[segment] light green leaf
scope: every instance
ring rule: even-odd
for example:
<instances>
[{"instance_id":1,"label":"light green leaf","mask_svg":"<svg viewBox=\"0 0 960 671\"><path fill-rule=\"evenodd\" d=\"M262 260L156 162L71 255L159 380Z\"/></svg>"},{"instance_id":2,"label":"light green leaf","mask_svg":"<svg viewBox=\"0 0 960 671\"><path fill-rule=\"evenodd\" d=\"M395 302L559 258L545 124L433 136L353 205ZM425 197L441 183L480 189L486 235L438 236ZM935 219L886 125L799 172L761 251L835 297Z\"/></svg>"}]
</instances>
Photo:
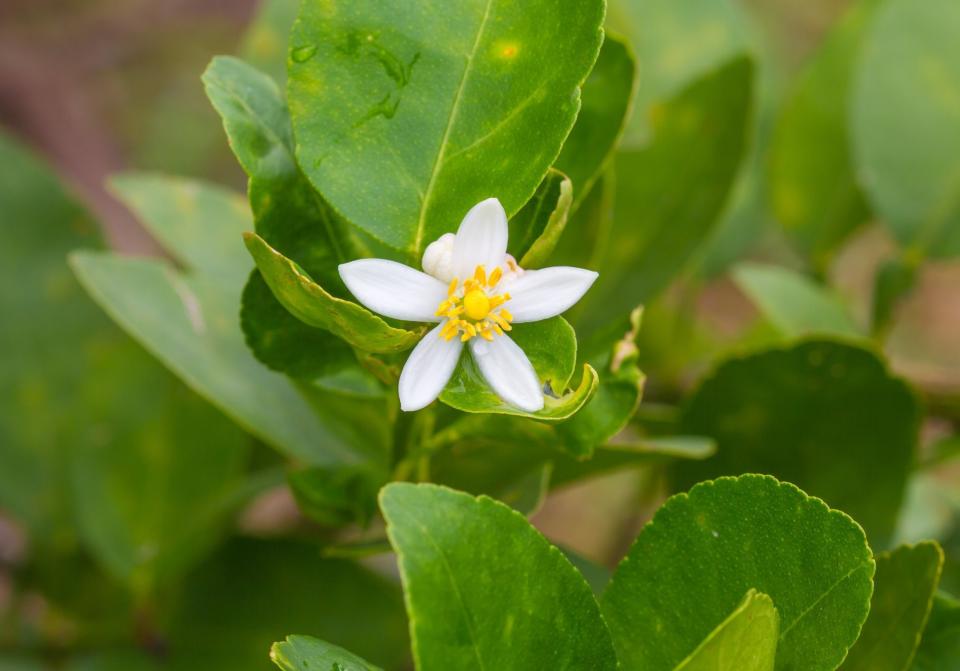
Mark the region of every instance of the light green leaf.
<instances>
[{"instance_id":1,"label":"light green leaf","mask_svg":"<svg viewBox=\"0 0 960 671\"><path fill-rule=\"evenodd\" d=\"M649 141L658 111L656 106L678 91L748 48L750 42L746 18L737 3L712 0L644 0L613 0L610 4L608 24L626 35L636 54L636 59L640 66L640 77L634 110L623 143L631 148L641 146Z\"/></svg>"},{"instance_id":2,"label":"light green leaf","mask_svg":"<svg viewBox=\"0 0 960 671\"><path fill-rule=\"evenodd\" d=\"M301 671L308 669L343 671L380 671L379 667L375 667L348 651L320 640L307 636L288 636L284 642L274 643L270 651L270 658L277 666L285 671Z\"/></svg>"},{"instance_id":3,"label":"light green leaf","mask_svg":"<svg viewBox=\"0 0 960 671\"><path fill-rule=\"evenodd\" d=\"M576 366L576 336L571 326L560 316L539 322L515 325L509 335L526 354L534 368L545 391L545 407L534 414L517 409L501 400L487 384L467 348L462 355L458 367L439 398L444 403L463 412L508 414L553 421L566 419L578 411L595 393L598 382L597 372L588 365L584 365L582 378L577 388L568 391L568 386Z\"/></svg>"},{"instance_id":4,"label":"light green leaf","mask_svg":"<svg viewBox=\"0 0 960 671\"><path fill-rule=\"evenodd\" d=\"M86 290L118 323L192 388L253 434L279 450L313 464L354 463L371 458L384 459L385 455L364 454L363 449L373 449L368 443L353 444L350 435L351 427L335 411L320 417L315 410L319 405L308 403L289 380L264 368L248 351L237 323L239 299L235 289L227 289L201 275L189 276L178 272L163 261L121 258L108 254L82 252L71 255L71 265Z\"/></svg>"},{"instance_id":5,"label":"light green leaf","mask_svg":"<svg viewBox=\"0 0 960 671\"><path fill-rule=\"evenodd\" d=\"M590 192L615 148L626 123L637 83L635 57L626 41L608 32L592 71L583 86L582 105L577 120L553 166L568 176L573 181L574 197L572 210L576 210Z\"/></svg>"},{"instance_id":6,"label":"light green leaf","mask_svg":"<svg viewBox=\"0 0 960 671\"><path fill-rule=\"evenodd\" d=\"M645 301L667 286L693 256L721 214L742 157L750 114L753 66L747 58L739 58L701 79L669 101L658 114L652 143L643 150L618 154L615 164L617 183L613 226L603 256L596 266L601 275L591 293L590 316L601 323L628 312L638 303Z\"/></svg>"},{"instance_id":7,"label":"light green leaf","mask_svg":"<svg viewBox=\"0 0 960 671\"><path fill-rule=\"evenodd\" d=\"M564 174L551 168L533 197L510 222L510 251L523 268L536 268L545 265L565 229L573 200L573 194L571 182Z\"/></svg>"},{"instance_id":8,"label":"light green leaf","mask_svg":"<svg viewBox=\"0 0 960 671\"><path fill-rule=\"evenodd\" d=\"M865 338L864 334L851 317L847 306L828 288L820 285L792 270L776 266L745 262L735 267L732 272L733 280L755 305L763 316L787 339L811 335L830 335L848 338Z\"/></svg>"},{"instance_id":9,"label":"light green leaf","mask_svg":"<svg viewBox=\"0 0 960 671\"><path fill-rule=\"evenodd\" d=\"M855 517L875 544L884 544L892 534L914 454L920 413L916 397L904 381L892 375L878 356L868 349L829 340L811 340L783 349L774 349L725 361L707 378L686 403L681 420L682 433L711 436L718 442L717 455L702 462L678 464L677 474L683 486L720 475L760 472L795 481L800 487ZM850 487L849 473L857 473L858 487Z\"/></svg>"},{"instance_id":10,"label":"light green leaf","mask_svg":"<svg viewBox=\"0 0 960 671\"><path fill-rule=\"evenodd\" d=\"M249 208L242 198L230 191L211 184L189 179L155 174L127 173L113 176L110 180L110 191L133 211L164 248L187 268L201 271L207 276L226 285L241 286L253 266L244 251L240 235L254 228Z\"/></svg>"},{"instance_id":11,"label":"light green leaf","mask_svg":"<svg viewBox=\"0 0 960 671\"><path fill-rule=\"evenodd\" d=\"M867 220L869 212L852 164L848 126L848 104L853 77L864 38L878 0L859 0L833 31L791 91L778 119L770 151L770 201L778 221L817 269L824 269L836 248L858 226Z\"/></svg>"},{"instance_id":12,"label":"light green leaf","mask_svg":"<svg viewBox=\"0 0 960 671\"><path fill-rule=\"evenodd\" d=\"M863 52L853 90L850 123L852 128L854 161L870 201L878 215L903 245L919 256L949 257L960 254L960 39L960 5L953 0L929 0L920 4L911 0L887 0L876 13Z\"/></svg>"},{"instance_id":13,"label":"light green leaf","mask_svg":"<svg viewBox=\"0 0 960 671\"><path fill-rule=\"evenodd\" d=\"M581 207L568 217L568 223L554 250L550 265L567 265L586 268L597 268L602 258L602 253L605 249L612 225L612 217L615 186L615 178L611 159L606 168L582 203ZM571 309L571 314L576 315L582 311L583 303L579 303Z\"/></svg>"},{"instance_id":14,"label":"light green leaf","mask_svg":"<svg viewBox=\"0 0 960 671\"><path fill-rule=\"evenodd\" d=\"M750 589L741 603L700 645L693 653L676 667L676 671L773 671L779 631L779 615L770 597Z\"/></svg>"},{"instance_id":15,"label":"light green leaf","mask_svg":"<svg viewBox=\"0 0 960 671\"><path fill-rule=\"evenodd\" d=\"M390 326L382 319L360 305L331 295L309 277L292 261L270 246L256 234L246 234L244 239L266 282L282 305L300 320L312 326L329 330L355 347L366 351L384 353L402 351L414 346L422 335L423 329L413 331Z\"/></svg>"},{"instance_id":16,"label":"light green leaf","mask_svg":"<svg viewBox=\"0 0 960 671\"><path fill-rule=\"evenodd\" d=\"M833 671L856 639L869 610L874 562L862 530L853 520L794 487L768 476L747 475L701 483L686 493L672 496L646 525L614 575L600 602L623 668L654 671L675 669L738 605L747 591L753 588L769 596L778 607L780 626L775 669L795 671Z\"/></svg>"},{"instance_id":17,"label":"light green leaf","mask_svg":"<svg viewBox=\"0 0 960 671\"><path fill-rule=\"evenodd\" d=\"M589 669L597 671L617 669L617 660L591 589L568 560L518 513L486 497L477 498L438 486L393 483L382 490L380 500L391 542L398 555L410 620L416 666L419 671L505 669Z\"/></svg>"},{"instance_id":18,"label":"light green leaf","mask_svg":"<svg viewBox=\"0 0 960 671\"><path fill-rule=\"evenodd\" d=\"M905 671L909 668L921 639L939 581L944 558L938 543L930 541L911 546L905 545L876 556L875 590L870 613L859 638L841 667L841 671Z\"/></svg>"},{"instance_id":19,"label":"light green leaf","mask_svg":"<svg viewBox=\"0 0 960 671\"><path fill-rule=\"evenodd\" d=\"M288 93L300 164L322 195L351 222L377 238L418 258L425 246L445 232L453 231L470 207L493 194L500 199L509 215L515 214L532 195L556 157L575 120L579 107L579 87L593 66L602 41L603 0L533 1L520 6L505 0L474 0L447 6L440 13L431 3L362 0L346 3L304 3L291 35Z\"/></svg>"},{"instance_id":20,"label":"light green leaf","mask_svg":"<svg viewBox=\"0 0 960 671\"><path fill-rule=\"evenodd\" d=\"M912 665L910 671L957 671L960 667L960 601L940 591L934 598L927 625Z\"/></svg>"}]
</instances>

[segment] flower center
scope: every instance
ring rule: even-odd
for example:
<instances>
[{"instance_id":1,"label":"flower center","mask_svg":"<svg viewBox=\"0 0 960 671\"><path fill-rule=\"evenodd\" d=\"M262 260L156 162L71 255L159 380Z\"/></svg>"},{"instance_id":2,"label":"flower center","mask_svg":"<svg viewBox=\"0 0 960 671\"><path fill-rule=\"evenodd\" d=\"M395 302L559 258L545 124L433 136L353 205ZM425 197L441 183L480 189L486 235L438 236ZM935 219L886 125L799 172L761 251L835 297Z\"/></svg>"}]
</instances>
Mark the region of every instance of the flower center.
<instances>
[{"instance_id":1,"label":"flower center","mask_svg":"<svg viewBox=\"0 0 960 671\"><path fill-rule=\"evenodd\" d=\"M447 322L439 335L449 341L459 333L461 341L465 342L478 335L487 340L493 340L494 335L501 335L512 328L510 324L513 318L503 304L511 299L509 293L498 293L497 286L503 276L500 267L494 269L488 276L483 266L477 266L473 277L466 280L461 284L456 277L450 284L447 298L438 307L436 316L446 318Z\"/></svg>"}]
</instances>

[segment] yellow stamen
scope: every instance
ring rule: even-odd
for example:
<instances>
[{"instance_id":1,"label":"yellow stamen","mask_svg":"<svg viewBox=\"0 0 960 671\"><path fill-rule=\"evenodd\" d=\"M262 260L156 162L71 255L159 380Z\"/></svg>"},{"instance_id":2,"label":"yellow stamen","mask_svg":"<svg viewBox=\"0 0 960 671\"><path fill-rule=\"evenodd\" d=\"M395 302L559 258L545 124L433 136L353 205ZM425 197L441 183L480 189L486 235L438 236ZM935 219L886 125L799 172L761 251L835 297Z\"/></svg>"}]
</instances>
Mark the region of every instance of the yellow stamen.
<instances>
[{"instance_id":1,"label":"yellow stamen","mask_svg":"<svg viewBox=\"0 0 960 671\"><path fill-rule=\"evenodd\" d=\"M493 339L493 333L488 329L484 329L486 330L480 331L480 335L486 340L488 341L492 341Z\"/></svg>"},{"instance_id":2,"label":"yellow stamen","mask_svg":"<svg viewBox=\"0 0 960 671\"><path fill-rule=\"evenodd\" d=\"M448 287L448 297L452 297L456 291L459 285L459 281L458 278L453 278L450 283Z\"/></svg>"},{"instance_id":3,"label":"yellow stamen","mask_svg":"<svg viewBox=\"0 0 960 671\"><path fill-rule=\"evenodd\" d=\"M491 272L487 280L487 285L492 288L499 282L502 276L502 269L498 266Z\"/></svg>"},{"instance_id":4,"label":"yellow stamen","mask_svg":"<svg viewBox=\"0 0 960 671\"><path fill-rule=\"evenodd\" d=\"M508 321L513 321L514 318L510 312L505 308L501 307L499 311L499 316Z\"/></svg>"},{"instance_id":5,"label":"yellow stamen","mask_svg":"<svg viewBox=\"0 0 960 671\"><path fill-rule=\"evenodd\" d=\"M482 286L487 283L486 273L483 265L478 265L475 270L474 279L476 282Z\"/></svg>"}]
</instances>

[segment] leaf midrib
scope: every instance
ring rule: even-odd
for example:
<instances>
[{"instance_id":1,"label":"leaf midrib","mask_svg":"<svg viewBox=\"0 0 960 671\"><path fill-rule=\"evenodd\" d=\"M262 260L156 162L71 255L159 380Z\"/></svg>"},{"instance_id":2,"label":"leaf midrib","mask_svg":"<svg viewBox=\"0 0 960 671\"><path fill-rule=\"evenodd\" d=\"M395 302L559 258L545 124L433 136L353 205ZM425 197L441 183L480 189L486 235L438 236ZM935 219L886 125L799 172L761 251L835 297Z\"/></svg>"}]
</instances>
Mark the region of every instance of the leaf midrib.
<instances>
[{"instance_id":1,"label":"leaf midrib","mask_svg":"<svg viewBox=\"0 0 960 671\"><path fill-rule=\"evenodd\" d=\"M446 125L421 204L414 243L411 251L415 254L419 254L423 243L423 237L425 225L425 216L428 209L437 177L440 171L449 141L449 137L459 112L460 104L463 97L463 91L472 69L476 54L484 33L490 15L490 11L494 0L487 0L483 17L478 27L473 45L467 57L467 61L453 101Z\"/></svg>"}]
</instances>

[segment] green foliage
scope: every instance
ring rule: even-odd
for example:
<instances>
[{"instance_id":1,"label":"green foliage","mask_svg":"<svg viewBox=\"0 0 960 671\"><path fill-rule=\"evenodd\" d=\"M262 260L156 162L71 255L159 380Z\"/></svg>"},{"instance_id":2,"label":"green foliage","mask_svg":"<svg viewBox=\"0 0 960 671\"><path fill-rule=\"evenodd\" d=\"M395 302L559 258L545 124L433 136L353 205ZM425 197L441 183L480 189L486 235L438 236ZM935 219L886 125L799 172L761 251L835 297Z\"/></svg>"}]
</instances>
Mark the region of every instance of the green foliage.
<instances>
[{"instance_id":1,"label":"green foliage","mask_svg":"<svg viewBox=\"0 0 960 671\"><path fill-rule=\"evenodd\" d=\"M573 200L572 184L569 178L557 170L551 169L534 195L510 222L511 234L509 250L523 268L535 268L543 266L555 247L566 226Z\"/></svg>"},{"instance_id":2,"label":"green foliage","mask_svg":"<svg viewBox=\"0 0 960 671\"><path fill-rule=\"evenodd\" d=\"M876 13L855 82L850 112L855 163L872 206L894 235L915 256L951 257L960 254L960 156L955 148L960 144L960 128L956 92L960 74L960 43L955 38L960 28L960 6L950 0L933 0L919 4L908 0L886 0Z\"/></svg>"},{"instance_id":3,"label":"green foliage","mask_svg":"<svg viewBox=\"0 0 960 671\"><path fill-rule=\"evenodd\" d=\"M862 530L852 519L793 487L769 477L748 475L702 483L668 500L641 533L604 592L601 602L622 665L626 668L674 669L736 608L750 588L770 596L779 614L780 625L775 669L833 670L856 639L869 610L874 562Z\"/></svg>"},{"instance_id":4,"label":"green foliage","mask_svg":"<svg viewBox=\"0 0 960 671\"><path fill-rule=\"evenodd\" d=\"M589 586L565 557L514 511L485 497L477 498L433 485L391 484L382 491L381 502L391 542L397 552L410 616L415 660L419 671L454 668L463 669L616 669L617 665L610 639ZM460 522L454 526L446 522L453 518Z\"/></svg>"},{"instance_id":5,"label":"green foliage","mask_svg":"<svg viewBox=\"0 0 960 671\"><path fill-rule=\"evenodd\" d=\"M307 636L290 636L283 642L276 643L272 646L270 654L271 659L277 666L285 671L301 671L308 668L331 669L338 671L381 671L376 667L372 666L360 658L341 648Z\"/></svg>"},{"instance_id":6,"label":"green foliage","mask_svg":"<svg viewBox=\"0 0 960 671\"><path fill-rule=\"evenodd\" d=\"M911 671L954 671L960 667L960 601L941 592L934 596L927 626L911 667Z\"/></svg>"},{"instance_id":7,"label":"green foliage","mask_svg":"<svg viewBox=\"0 0 960 671\"><path fill-rule=\"evenodd\" d=\"M927 542L912 546L901 546L890 552L877 556L876 585L869 616L859 638L841 667L845 671L901 671L909 668L923 633L939 581L943 560L943 552L935 542Z\"/></svg>"},{"instance_id":8,"label":"green foliage","mask_svg":"<svg viewBox=\"0 0 960 671\"><path fill-rule=\"evenodd\" d=\"M718 454L704 462L679 464L678 474L681 487L717 475L751 472L768 473L792 482L851 515L864 526L873 542L881 546L889 540L903 496L907 474L913 462L918 429L919 409L917 399L902 379L892 376L875 353L858 346L825 340L808 340L783 349L768 350L724 362L699 387L685 405L681 422L683 433L711 436L717 440ZM851 488L849 474L857 472L860 484Z\"/></svg>"},{"instance_id":9,"label":"green foliage","mask_svg":"<svg viewBox=\"0 0 960 671\"><path fill-rule=\"evenodd\" d=\"M541 0L520 6L501 0L460 4L455 11L437 12L429 3L386 5L370 1L333 6L320 3L304 3L291 35L288 92L300 164L313 183L336 210L369 234L417 258L428 243L454 228L470 207L495 192L509 214L517 212L533 193L560 150L579 110L579 86L589 73L601 45L604 4L601 0L567 0L562 6ZM315 104L321 94L325 104Z\"/></svg>"}]
</instances>

